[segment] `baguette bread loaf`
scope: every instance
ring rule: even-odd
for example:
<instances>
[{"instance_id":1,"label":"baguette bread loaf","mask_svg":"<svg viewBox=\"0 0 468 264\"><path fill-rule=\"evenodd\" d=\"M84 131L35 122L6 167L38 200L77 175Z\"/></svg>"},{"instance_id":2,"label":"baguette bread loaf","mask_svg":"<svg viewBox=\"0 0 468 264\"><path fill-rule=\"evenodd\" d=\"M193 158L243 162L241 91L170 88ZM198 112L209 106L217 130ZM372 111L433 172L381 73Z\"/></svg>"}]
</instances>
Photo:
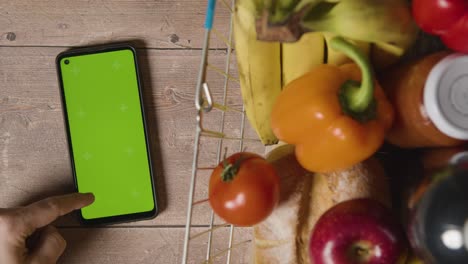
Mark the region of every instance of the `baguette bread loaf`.
<instances>
[{"instance_id":1,"label":"baguette bread loaf","mask_svg":"<svg viewBox=\"0 0 468 264\"><path fill-rule=\"evenodd\" d=\"M308 242L310 234L315 224L323 213L339 202L357 198L373 198L390 207L390 192L384 172L377 160L371 159L342 171L323 174L315 174L305 171L298 163L294 155L294 147L290 145L280 145L268 153L266 158L276 167L281 179L281 188L280 203L273 213L265 221L254 227L254 252L253 263L258 264L272 264L276 263L287 264L295 264L310 263L308 252Z\"/></svg>"}]
</instances>

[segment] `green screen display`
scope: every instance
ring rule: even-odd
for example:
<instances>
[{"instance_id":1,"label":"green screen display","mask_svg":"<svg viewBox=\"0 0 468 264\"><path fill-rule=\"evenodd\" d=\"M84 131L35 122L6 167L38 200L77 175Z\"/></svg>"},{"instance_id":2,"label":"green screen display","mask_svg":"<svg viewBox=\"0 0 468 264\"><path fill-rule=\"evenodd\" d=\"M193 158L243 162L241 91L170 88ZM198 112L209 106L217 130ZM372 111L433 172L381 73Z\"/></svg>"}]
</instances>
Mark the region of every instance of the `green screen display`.
<instances>
[{"instance_id":1,"label":"green screen display","mask_svg":"<svg viewBox=\"0 0 468 264\"><path fill-rule=\"evenodd\" d=\"M155 208L150 166L148 158L147 148L134 55L131 49L123 49L61 58L59 62L62 79L62 84L69 129L69 135L77 184L79 192L92 192L95 196L95 201L92 205L82 209L81 213L84 219L91 219L147 212Z\"/></svg>"}]
</instances>

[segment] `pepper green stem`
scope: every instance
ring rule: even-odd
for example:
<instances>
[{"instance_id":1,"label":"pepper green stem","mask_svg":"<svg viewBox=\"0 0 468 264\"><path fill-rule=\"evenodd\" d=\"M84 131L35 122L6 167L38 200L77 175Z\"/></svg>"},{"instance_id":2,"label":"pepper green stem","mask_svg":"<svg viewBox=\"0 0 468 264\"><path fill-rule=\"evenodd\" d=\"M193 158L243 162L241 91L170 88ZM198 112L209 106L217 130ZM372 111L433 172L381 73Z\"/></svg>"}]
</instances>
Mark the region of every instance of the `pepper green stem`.
<instances>
[{"instance_id":1,"label":"pepper green stem","mask_svg":"<svg viewBox=\"0 0 468 264\"><path fill-rule=\"evenodd\" d=\"M361 71L362 77L361 83L353 80L348 80L342 85L340 93L340 100L344 112L361 121L366 121L375 117L375 111L376 103L374 97L374 75L369 60L365 54L355 46L341 37L335 37L330 41L330 46L337 51L342 52L353 60L359 67Z\"/></svg>"}]
</instances>

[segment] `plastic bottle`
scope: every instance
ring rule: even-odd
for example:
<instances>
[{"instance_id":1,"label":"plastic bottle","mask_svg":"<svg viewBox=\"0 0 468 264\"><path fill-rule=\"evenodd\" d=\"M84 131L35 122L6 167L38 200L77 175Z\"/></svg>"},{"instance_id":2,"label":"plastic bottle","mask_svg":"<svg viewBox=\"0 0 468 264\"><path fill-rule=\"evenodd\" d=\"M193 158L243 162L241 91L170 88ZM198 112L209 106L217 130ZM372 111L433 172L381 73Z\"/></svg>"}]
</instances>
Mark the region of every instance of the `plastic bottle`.
<instances>
[{"instance_id":1,"label":"plastic bottle","mask_svg":"<svg viewBox=\"0 0 468 264\"><path fill-rule=\"evenodd\" d=\"M408 201L409 217L407 233L413 248L426 264L457 264L468 263L468 151L461 151L457 149L431 151L424 156L423 161L426 176L413 193Z\"/></svg>"},{"instance_id":2,"label":"plastic bottle","mask_svg":"<svg viewBox=\"0 0 468 264\"><path fill-rule=\"evenodd\" d=\"M468 55L452 53L443 51L409 62L383 74L382 85L395 109L395 121L386 138L389 142L400 147L407 148L453 146L459 145L468 139Z\"/></svg>"}]
</instances>

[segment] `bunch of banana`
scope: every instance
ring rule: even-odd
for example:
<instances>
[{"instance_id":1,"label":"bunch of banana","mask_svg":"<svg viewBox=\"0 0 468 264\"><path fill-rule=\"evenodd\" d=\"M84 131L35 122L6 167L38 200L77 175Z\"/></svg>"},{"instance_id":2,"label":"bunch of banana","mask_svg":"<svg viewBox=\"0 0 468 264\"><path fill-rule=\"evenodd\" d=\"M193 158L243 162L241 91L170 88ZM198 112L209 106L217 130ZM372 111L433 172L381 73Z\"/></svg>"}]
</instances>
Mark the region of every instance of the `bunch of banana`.
<instances>
[{"instance_id":1,"label":"bunch of banana","mask_svg":"<svg viewBox=\"0 0 468 264\"><path fill-rule=\"evenodd\" d=\"M255 26L256 14L256 8L255 3L251 0L237 0L236 3L233 25L236 55L242 96L247 117L251 125L256 131L263 144L266 145L276 144L278 140L271 129L270 122L270 116L273 105L282 88L281 75L281 58L280 43L276 42L264 42L257 40L257 35Z\"/></svg>"},{"instance_id":2,"label":"bunch of banana","mask_svg":"<svg viewBox=\"0 0 468 264\"><path fill-rule=\"evenodd\" d=\"M407 0L305 0L264 0L263 4L258 4L257 8L263 8L257 11L263 15L258 20L259 39L270 41L297 41L304 32L328 32L358 41L374 43L381 49L400 57L413 43L416 38L418 30L412 18L409 5Z\"/></svg>"},{"instance_id":3,"label":"bunch of banana","mask_svg":"<svg viewBox=\"0 0 468 264\"><path fill-rule=\"evenodd\" d=\"M257 40L257 35L255 25L257 15L256 11L263 0L258 0L254 2L250 0L236 0L235 11L233 25L236 55L242 96L246 114L249 121L264 145L272 145L278 142L270 126L270 116L273 105L283 86L287 83L326 61L325 51L326 45L324 36L320 33L310 33L303 36L300 41L293 43L266 42Z\"/></svg>"}]
</instances>

